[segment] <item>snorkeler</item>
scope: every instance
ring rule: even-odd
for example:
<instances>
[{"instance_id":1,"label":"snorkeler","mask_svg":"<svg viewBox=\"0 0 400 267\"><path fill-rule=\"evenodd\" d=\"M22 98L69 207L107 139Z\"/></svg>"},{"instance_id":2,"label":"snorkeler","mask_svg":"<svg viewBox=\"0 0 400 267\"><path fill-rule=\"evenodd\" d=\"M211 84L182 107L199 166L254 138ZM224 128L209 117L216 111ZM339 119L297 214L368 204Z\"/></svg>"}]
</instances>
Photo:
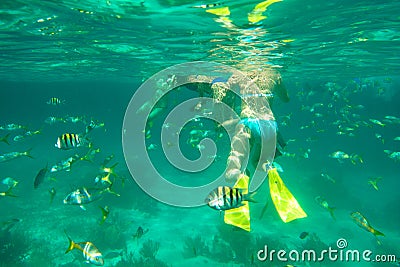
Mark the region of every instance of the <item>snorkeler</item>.
<instances>
[{"instance_id":1,"label":"snorkeler","mask_svg":"<svg viewBox=\"0 0 400 267\"><path fill-rule=\"evenodd\" d=\"M241 106L240 119L236 126L234 140L231 145L231 153L227 163L226 180L230 182L236 181L240 174L244 172L243 157L237 158L238 152L247 151L250 155L250 160L255 170L267 172L271 165L275 156L275 152L277 135L276 136L277 126L274 116L269 105L276 94L282 101L287 102L289 101L288 93L282 82L280 75L272 69L267 69L260 71L245 72L250 79L239 79L236 77L232 77L233 86L239 86L242 100ZM214 91L223 86L219 83L212 85ZM247 144L246 137L249 142L249 147L239 147ZM286 145L282 142L281 146Z\"/></svg>"},{"instance_id":2,"label":"snorkeler","mask_svg":"<svg viewBox=\"0 0 400 267\"><path fill-rule=\"evenodd\" d=\"M199 76L186 77L188 84L184 85L191 90L195 90L199 93L200 97L207 95L212 97L216 104L223 102L231 107L240 113L240 119L238 120L227 118L222 126L231 126L235 128L235 134L231 143L231 152L227 164L226 180L229 182L235 182L241 173L244 173L246 165L244 161L250 153L250 158L252 165L255 169L267 171L269 167L268 164L272 164L274 157L281 155L281 151L286 145L282 137L277 131L277 125L273 114L270 108L273 99L276 95L283 102L289 102L289 97L286 88L282 82L281 76L271 68L254 71L243 71L244 75L233 74L228 79L220 77L201 77L201 80L209 81L209 84L205 83L191 83L199 79ZM234 98L228 93L230 89L239 93L242 100L238 109ZM201 108L202 102L200 101L195 108ZM220 114L220 117L224 118L224 114ZM262 147L263 144L268 147Z\"/></svg>"},{"instance_id":3,"label":"snorkeler","mask_svg":"<svg viewBox=\"0 0 400 267\"><path fill-rule=\"evenodd\" d=\"M240 90L241 104L240 121L236 121L235 134L232 139L230 155L227 161L227 166L225 176L226 181L235 183L234 188L238 188L246 193L254 191L264 180L267 174L268 178L271 199L282 221L286 223L293 220L306 217L307 215L285 184L272 164L276 156L275 149L279 150L279 146L284 146L285 144L277 134L277 125L269 104L274 96L276 95L285 102L289 102L289 98L286 89L283 85L279 74L272 69L265 69L261 71L253 72L250 79L232 76L226 83L216 83L212 85L214 92L221 89L225 90L227 85L232 86L238 86ZM224 219L225 223L250 231L250 214L248 202L246 205L225 212ZM249 165L244 161L248 158L251 161L254 171L251 177L252 186L250 179L246 174L249 169Z\"/></svg>"}]
</instances>

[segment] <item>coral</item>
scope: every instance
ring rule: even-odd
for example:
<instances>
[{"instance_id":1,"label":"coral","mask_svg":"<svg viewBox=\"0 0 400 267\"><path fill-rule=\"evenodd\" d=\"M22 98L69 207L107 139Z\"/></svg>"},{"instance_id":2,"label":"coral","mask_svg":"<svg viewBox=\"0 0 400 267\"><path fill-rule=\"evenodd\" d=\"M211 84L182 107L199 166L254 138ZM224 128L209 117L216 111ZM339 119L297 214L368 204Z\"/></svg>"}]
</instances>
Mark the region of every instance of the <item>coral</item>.
<instances>
[{"instance_id":1,"label":"coral","mask_svg":"<svg viewBox=\"0 0 400 267\"><path fill-rule=\"evenodd\" d=\"M115 263L115 267L127 267L134 266L134 255L131 251L129 254L127 254L121 258L121 259L116 265Z\"/></svg>"},{"instance_id":2,"label":"coral","mask_svg":"<svg viewBox=\"0 0 400 267\"><path fill-rule=\"evenodd\" d=\"M229 262L233 260L234 258L234 253L229 244L223 240L218 236L214 236L211 245L211 251L210 249L211 254L211 258L216 259L221 262Z\"/></svg>"},{"instance_id":3,"label":"coral","mask_svg":"<svg viewBox=\"0 0 400 267\"><path fill-rule=\"evenodd\" d=\"M157 216L157 214L160 210L159 202L154 199L143 192L143 190L134 182L129 182L129 186L114 188L121 196L112 200L117 204L119 208L123 208L127 209L132 210L132 209L141 211L141 212L149 214L153 216ZM123 170L121 177L128 177L129 181L131 176L129 172Z\"/></svg>"},{"instance_id":4,"label":"coral","mask_svg":"<svg viewBox=\"0 0 400 267\"><path fill-rule=\"evenodd\" d=\"M28 258L27 262L23 262L26 264L29 263L30 266L52 267L56 265L52 262L52 258L49 254L49 249L43 244L39 242L35 242L32 247L35 249L29 254L25 254Z\"/></svg>"},{"instance_id":5,"label":"coral","mask_svg":"<svg viewBox=\"0 0 400 267\"><path fill-rule=\"evenodd\" d=\"M210 252L208 247L206 243L201 237L202 236L198 235L193 237L191 236L186 237L184 241L183 252L184 259L185 258L190 258L195 257L200 255L204 256L208 256Z\"/></svg>"},{"instance_id":6,"label":"coral","mask_svg":"<svg viewBox=\"0 0 400 267\"><path fill-rule=\"evenodd\" d=\"M143 245L139 252L145 259L155 259L156 254L157 254L159 249L160 243L152 240L147 240Z\"/></svg>"},{"instance_id":7,"label":"coral","mask_svg":"<svg viewBox=\"0 0 400 267\"><path fill-rule=\"evenodd\" d=\"M126 249L126 238L124 235L130 225L124 221L119 219L119 216L115 213L114 213L108 217L107 221L102 225L96 225L96 228L91 230L95 232L91 235L96 237L96 243L102 244L102 246L114 249Z\"/></svg>"},{"instance_id":8,"label":"coral","mask_svg":"<svg viewBox=\"0 0 400 267\"><path fill-rule=\"evenodd\" d=\"M153 266L162 267L166 267L170 266L168 265L164 262L155 258L156 252L154 254L150 253L152 255L154 255L154 257L141 257L135 258L133 253L132 252L128 254L125 257L115 265L113 266L118 267L155 267ZM157 248L159 244L156 242L151 241L152 245L149 246L154 246L154 242L156 244Z\"/></svg>"},{"instance_id":9,"label":"coral","mask_svg":"<svg viewBox=\"0 0 400 267\"><path fill-rule=\"evenodd\" d=\"M30 255L30 248L29 243L23 234L16 232L11 232L3 229L0 233L0 266L24 266L23 262L26 258L26 257Z\"/></svg>"},{"instance_id":10,"label":"coral","mask_svg":"<svg viewBox=\"0 0 400 267\"><path fill-rule=\"evenodd\" d=\"M222 225L218 228L219 232L219 236L225 243L229 245L233 254L235 261L241 263L246 263L250 261L253 250L251 234L250 233L237 228L233 228L227 225Z\"/></svg>"},{"instance_id":11,"label":"coral","mask_svg":"<svg viewBox=\"0 0 400 267\"><path fill-rule=\"evenodd\" d=\"M313 250L316 252L317 258L320 254L321 256L321 251L329 248L329 246L333 248L334 249L336 249L336 244L332 244L328 245L326 243L322 242L320 238L314 233L310 233L309 237L302 247L298 249L298 251ZM328 260L328 257L325 257L324 260L325 261L317 262L312 263L316 266L337 266L337 262Z\"/></svg>"},{"instance_id":12,"label":"coral","mask_svg":"<svg viewBox=\"0 0 400 267\"><path fill-rule=\"evenodd\" d=\"M309 237L304 244L302 248L302 249L306 250L307 249L312 249L319 253L321 251L328 248L328 245L322 242L318 236L314 233L310 233L309 236ZM333 247L335 247L334 245Z\"/></svg>"},{"instance_id":13,"label":"coral","mask_svg":"<svg viewBox=\"0 0 400 267\"><path fill-rule=\"evenodd\" d=\"M149 267L155 267L153 266L162 267L168 267L168 265L164 262L154 258L146 259L144 259L140 257L140 258L135 260L133 263L134 265L132 266Z\"/></svg>"}]
</instances>

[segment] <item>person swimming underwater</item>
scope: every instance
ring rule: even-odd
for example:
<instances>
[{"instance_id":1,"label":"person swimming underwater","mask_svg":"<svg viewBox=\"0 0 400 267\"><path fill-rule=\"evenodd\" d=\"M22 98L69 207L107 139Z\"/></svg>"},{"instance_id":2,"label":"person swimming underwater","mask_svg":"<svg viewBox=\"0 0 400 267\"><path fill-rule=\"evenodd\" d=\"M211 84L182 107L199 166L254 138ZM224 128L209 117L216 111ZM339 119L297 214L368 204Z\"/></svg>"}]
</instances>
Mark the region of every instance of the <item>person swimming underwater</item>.
<instances>
[{"instance_id":1,"label":"person swimming underwater","mask_svg":"<svg viewBox=\"0 0 400 267\"><path fill-rule=\"evenodd\" d=\"M243 71L243 75L232 74L229 79L218 77L202 77L202 80L209 81L209 84L205 83L189 83L194 81L200 77L189 77L187 88L198 91L200 96L211 95L216 103L224 102L240 113L240 120L228 120L224 122L224 126L230 125L235 127L235 134L231 143L231 151L227 163L226 180L229 182L235 182L246 167L245 160L249 154L253 169L266 172L269 167L264 164L272 164L274 158L282 154L282 150L286 145L281 135L277 130L277 124L270 107L276 95L282 102L289 102L290 99L281 77L277 72L270 68L268 69L253 71ZM241 102L238 109L234 99L229 96L228 89L240 92ZM201 106L200 102L197 106Z\"/></svg>"},{"instance_id":2,"label":"person swimming underwater","mask_svg":"<svg viewBox=\"0 0 400 267\"><path fill-rule=\"evenodd\" d=\"M287 103L290 99L286 88L279 73L271 68L266 69L248 70L241 71L241 75L237 74L231 74L229 78L210 76L201 76L177 77L179 82L183 82L188 89L198 92L200 97L209 96L213 98L216 103L224 102L241 115L239 120L230 120L230 118L225 118L224 126L235 126L235 134L231 144L231 152L227 163L226 180L230 182L236 181L241 173L245 171L245 160L248 154L253 169L266 172L267 167L264 163L272 164L274 158L280 156L286 144L278 129L274 116L270 107L277 96L282 102ZM240 93L241 104L237 106L237 101L227 92L230 90ZM200 101L193 109L201 109L203 103ZM201 83L196 82L199 80L206 81ZM220 117L225 117L221 113ZM179 79L185 79L184 82ZM249 145L246 144L248 139Z\"/></svg>"}]
</instances>

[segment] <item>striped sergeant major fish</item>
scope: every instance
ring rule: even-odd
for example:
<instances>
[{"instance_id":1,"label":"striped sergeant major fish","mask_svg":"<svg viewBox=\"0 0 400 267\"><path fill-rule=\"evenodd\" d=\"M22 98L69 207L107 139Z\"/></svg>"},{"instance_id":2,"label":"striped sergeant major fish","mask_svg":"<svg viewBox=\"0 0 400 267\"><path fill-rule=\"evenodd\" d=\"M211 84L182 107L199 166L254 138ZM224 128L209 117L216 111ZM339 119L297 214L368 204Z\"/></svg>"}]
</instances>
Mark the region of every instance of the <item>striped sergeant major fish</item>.
<instances>
[{"instance_id":1,"label":"striped sergeant major fish","mask_svg":"<svg viewBox=\"0 0 400 267\"><path fill-rule=\"evenodd\" d=\"M65 103L65 100L60 100L60 99L56 97L53 97L49 99L46 103L50 105L54 105L55 106L60 105Z\"/></svg>"},{"instance_id":2,"label":"striped sergeant major fish","mask_svg":"<svg viewBox=\"0 0 400 267\"><path fill-rule=\"evenodd\" d=\"M366 218L359 212L354 212L350 214L350 215L354 222L360 227L376 236L383 236L385 235L381 232L372 227Z\"/></svg>"},{"instance_id":3,"label":"striped sergeant major fish","mask_svg":"<svg viewBox=\"0 0 400 267\"><path fill-rule=\"evenodd\" d=\"M89 263L93 264L97 266L103 266L104 264L104 260L102 254L92 242L82 242L76 243L66 234L69 241L69 246L65 253L66 254L71 251L75 249L81 251L84 258L87 263Z\"/></svg>"},{"instance_id":4,"label":"striped sergeant major fish","mask_svg":"<svg viewBox=\"0 0 400 267\"><path fill-rule=\"evenodd\" d=\"M63 134L57 138L57 143L56 141L55 147L56 147L63 150L67 150L75 148L81 146L81 140L79 135L78 134L70 133L65 133Z\"/></svg>"},{"instance_id":5,"label":"striped sergeant major fish","mask_svg":"<svg viewBox=\"0 0 400 267\"><path fill-rule=\"evenodd\" d=\"M105 126L105 123L103 122L96 122L92 120L91 121L86 127L86 134L93 130L94 129L101 128Z\"/></svg>"},{"instance_id":6,"label":"striped sergeant major fish","mask_svg":"<svg viewBox=\"0 0 400 267\"><path fill-rule=\"evenodd\" d=\"M228 210L232 209L237 208L244 205L243 201L256 202L253 198L256 192L249 194L243 194L241 189L233 188L226 186L220 186L210 192L205 201L208 206L214 209L219 210Z\"/></svg>"}]
</instances>

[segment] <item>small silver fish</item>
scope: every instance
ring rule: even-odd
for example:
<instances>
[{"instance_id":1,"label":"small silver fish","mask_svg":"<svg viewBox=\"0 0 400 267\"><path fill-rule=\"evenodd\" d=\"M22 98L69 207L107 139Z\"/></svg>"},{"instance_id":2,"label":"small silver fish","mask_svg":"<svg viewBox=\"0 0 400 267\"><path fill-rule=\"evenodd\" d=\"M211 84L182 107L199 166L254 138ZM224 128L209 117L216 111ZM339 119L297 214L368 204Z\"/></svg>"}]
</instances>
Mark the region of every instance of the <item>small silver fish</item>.
<instances>
[{"instance_id":1,"label":"small silver fish","mask_svg":"<svg viewBox=\"0 0 400 267\"><path fill-rule=\"evenodd\" d=\"M64 171L62 170L70 171L71 167L72 164L77 161L76 154L74 157L70 157L65 160L63 160L60 162L56 164L50 168L50 172L55 172Z\"/></svg>"},{"instance_id":2,"label":"small silver fish","mask_svg":"<svg viewBox=\"0 0 400 267\"><path fill-rule=\"evenodd\" d=\"M9 187L15 187L19 182L16 180L10 177L7 177L3 179L2 182L3 184L8 186Z\"/></svg>"},{"instance_id":3,"label":"small silver fish","mask_svg":"<svg viewBox=\"0 0 400 267\"><path fill-rule=\"evenodd\" d=\"M91 190L89 191L86 187L82 187L75 190L67 195L63 201L64 204L73 205L78 205L83 209L85 210L84 206L82 205L87 204L99 199L101 196L102 191L98 190Z\"/></svg>"},{"instance_id":4,"label":"small silver fish","mask_svg":"<svg viewBox=\"0 0 400 267\"><path fill-rule=\"evenodd\" d=\"M46 103L50 105L57 106L65 103L65 100L60 100L60 99L56 97L53 97L49 99Z\"/></svg>"},{"instance_id":5,"label":"small silver fish","mask_svg":"<svg viewBox=\"0 0 400 267\"><path fill-rule=\"evenodd\" d=\"M110 177L111 173L102 172L102 173L96 176L95 179L95 183L97 184L101 184L103 186L107 187L111 186L113 182L110 179Z\"/></svg>"},{"instance_id":6,"label":"small silver fish","mask_svg":"<svg viewBox=\"0 0 400 267\"><path fill-rule=\"evenodd\" d=\"M390 158L396 161L400 161L400 152L392 151L388 150L384 150L385 153L388 154L389 158Z\"/></svg>"},{"instance_id":7,"label":"small silver fish","mask_svg":"<svg viewBox=\"0 0 400 267\"><path fill-rule=\"evenodd\" d=\"M90 124L87 126L86 127L86 134L93 130L94 129L101 128L105 126L105 123L103 122L96 122L92 120L91 120Z\"/></svg>"},{"instance_id":8,"label":"small silver fish","mask_svg":"<svg viewBox=\"0 0 400 267\"><path fill-rule=\"evenodd\" d=\"M334 152L329 155L331 158L340 159L347 159L351 157L349 155L342 151L337 151L335 152Z\"/></svg>"},{"instance_id":9,"label":"small silver fish","mask_svg":"<svg viewBox=\"0 0 400 267\"><path fill-rule=\"evenodd\" d=\"M285 172L284 171L281 165L275 161L272 163L273 167L274 167L278 170L276 171L283 173L281 172Z\"/></svg>"},{"instance_id":10,"label":"small silver fish","mask_svg":"<svg viewBox=\"0 0 400 267\"><path fill-rule=\"evenodd\" d=\"M6 162L24 156L31 158L33 158L30 153L31 149L28 150L24 152L12 152L4 154L0 156L0 163L2 162Z\"/></svg>"},{"instance_id":11,"label":"small silver fish","mask_svg":"<svg viewBox=\"0 0 400 267\"><path fill-rule=\"evenodd\" d=\"M0 126L0 130L6 130L11 131L23 129L24 129L28 128L25 126L13 123L9 124L8 124L4 126Z\"/></svg>"},{"instance_id":12,"label":"small silver fish","mask_svg":"<svg viewBox=\"0 0 400 267\"><path fill-rule=\"evenodd\" d=\"M333 183L336 183L336 180L332 178L332 177L325 173L321 173L321 176L329 181Z\"/></svg>"},{"instance_id":13,"label":"small silver fish","mask_svg":"<svg viewBox=\"0 0 400 267\"><path fill-rule=\"evenodd\" d=\"M223 3L215 3L211 4L204 4L193 6L191 7L194 8L201 8L203 9L212 8L223 5Z\"/></svg>"},{"instance_id":14,"label":"small silver fish","mask_svg":"<svg viewBox=\"0 0 400 267\"><path fill-rule=\"evenodd\" d=\"M372 123L380 126L383 127L386 125L378 120L374 119L369 119L370 123L371 121Z\"/></svg>"},{"instance_id":15,"label":"small silver fish","mask_svg":"<svg viewBox=\"0 0 400 267\"><path fill-rule=\"evenodd\" d=\"M50 125L58 122L64 123L67 121L63 118L59 118L51 116L52 117L49 117L45 119L45 123L50 124Z\"/></svg>"},{"instance_id":16,"label":"small silver fish","mask_svg":"<svg viewBox=\"0 0 400 267\"><path fill-rule=\"evenodd\" d=\"M108 187L103 189L97 188L89 189L85 187L79 188L68 194L63 201L64 204L72 205L76 205L80 206L83 210L86 210L83 204L87 204L97 200L101 198L104 192L108 192L117 196L121 196L120 195L111 190L111 185Z\"/></svg>"},{"instance_id":17,"label":"small silver fish","mask_svg":"<svg viewBox=\"0 0 400 267\"><path fill-rule=\"evenodd\" d=\"M64 118L66 119L65 120L66 122L77 123L79 122L86 123L86 118L83 116L68 116Z\"/></svg>"},{"instance_id":18,"label":"small silver fish","mask_svg":"<svg viewBox=\"0 0 400 267\"><path fill-rule=\"evenodd\" d=\"M12 140L16 142L21 141L25 139L25 136L23 135L17 135L13 138L14 139Z\"/></svg>"},{"instance_id":19,"label":"small silver fish","mask_svg":"<svg viewBox=\"0 0 400 267\"><path fill-rule=\"evenodd\" d=\"M377 133L375 133L375 137L382 142L383 145L385 142L385 141L382 136L381 134Z\"/></svg>"}]
</instances>

